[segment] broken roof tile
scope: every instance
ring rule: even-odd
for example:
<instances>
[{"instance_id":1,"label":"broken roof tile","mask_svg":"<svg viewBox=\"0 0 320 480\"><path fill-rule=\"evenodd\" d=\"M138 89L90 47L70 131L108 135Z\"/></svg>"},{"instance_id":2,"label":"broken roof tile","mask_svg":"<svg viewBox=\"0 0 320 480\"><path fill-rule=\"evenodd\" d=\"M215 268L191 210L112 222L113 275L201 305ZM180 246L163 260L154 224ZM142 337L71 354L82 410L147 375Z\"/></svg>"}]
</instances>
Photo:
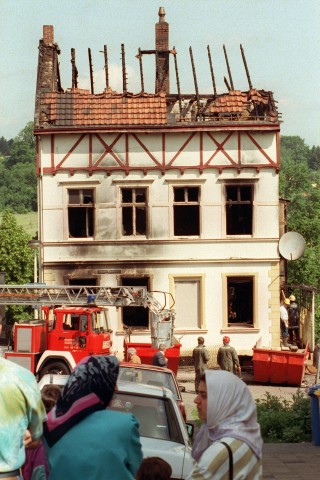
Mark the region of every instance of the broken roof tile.
<instances>
[{"instance_id":1,"label":"broken roof tile","mask_svg":"<svg viewBox=\"0 0 320 480\"><path fill-rule=\"evenodd\" d=\"M130 117L134 114L134 123L138 125L141 124L167 124L166 105L166 98L164 93L156 94L120 94L113 91L110 88L101 94L92 94L87 90L74 88L69 89L65 92L45 93L41 96L41 109L40 124L48 121L48 114L44 114L44 105L49 107L49 115L54 126L74 125L78 126L93 125L121 125L128 124Z\"/></svg>"}]
</instances>

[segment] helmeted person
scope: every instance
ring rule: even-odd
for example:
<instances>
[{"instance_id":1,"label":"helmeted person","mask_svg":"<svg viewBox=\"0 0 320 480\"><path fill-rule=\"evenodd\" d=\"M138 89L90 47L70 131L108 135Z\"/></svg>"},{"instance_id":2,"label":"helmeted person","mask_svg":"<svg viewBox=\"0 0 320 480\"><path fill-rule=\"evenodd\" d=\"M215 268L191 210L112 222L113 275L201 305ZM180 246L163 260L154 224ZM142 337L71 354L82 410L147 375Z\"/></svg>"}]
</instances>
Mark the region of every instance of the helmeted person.
<instances>
[{"instance_id":1,"label":"helmeted person","mask_svg":"<svg viewBox=\"0 0 320 480\"><path fill-rule=\"evenodd\" d=\"M288 344L288 335L289 337L288 328L288 309L290 304L290 300L286 297L281 304L280 307L280 324L282 339L283 346L287 346Z\"/></svg>"},{"instance_id":2,"label":"helmeted person","mask_svg":"<svg viewBox=\"0 0 320 480\"><path fill-rule=\"evenodd\" d=\"M294 295L290 295L289 298L290 304L288 310L288 323L289 343L291 344L295 341L298 347L300 347L300 310L298 305L296 302L296 298Z\"/></svg>"},{"instance_id":3,"label":"helmeted person","mask_svg":"<svg viewBox=\"0 0 320 480\"><path fill-rule=\"evenodd\" d=\"M204 346L205 340L201 335L198 339L198 345L194 348L193 353L193 359L195 370L195 392L198 393L198 389L201 376L202 376L207 368L207 364L210 359L209 353L205 345Z\"/></svg>"},{"instance_id":4,"label":"helmeted person","mask_svg":"<svg viewBox=\"0 0 320 480\"><path fill-rule=\"evenodd\" d=\"M217 356L217 362L221 370L229 371L235 374L241 371L239 359L235 348L230 345L230 338L227 336L223 336L223 345L219 348Z\"/></svg>"}]
</instances>

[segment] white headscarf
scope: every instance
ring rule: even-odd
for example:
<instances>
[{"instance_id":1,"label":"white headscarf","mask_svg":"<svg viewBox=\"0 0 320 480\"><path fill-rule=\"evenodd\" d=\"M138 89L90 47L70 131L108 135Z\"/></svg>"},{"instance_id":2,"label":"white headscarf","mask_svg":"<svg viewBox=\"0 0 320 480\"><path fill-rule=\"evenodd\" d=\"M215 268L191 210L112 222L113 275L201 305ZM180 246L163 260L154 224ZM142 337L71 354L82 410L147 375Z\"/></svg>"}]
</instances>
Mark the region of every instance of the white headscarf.
<instances>
[{"instance_id":1,"label":"white headscarf","mask_svg":"<svg viewBox=\"0 0 320 480\"><path fill-rule=\"evenodd\" d=\"M245 383L232 373L225 371L206 370L205 374L207 390L207 423L203 424L193 444L192 453L193 458L198 461L204 452L210 445L224 437L231 437L242 441L249 445L257 457L261 459L263 442L261 437L259 424L257 423L256 406L250 391Z\"/></svg>"}]
</instances>

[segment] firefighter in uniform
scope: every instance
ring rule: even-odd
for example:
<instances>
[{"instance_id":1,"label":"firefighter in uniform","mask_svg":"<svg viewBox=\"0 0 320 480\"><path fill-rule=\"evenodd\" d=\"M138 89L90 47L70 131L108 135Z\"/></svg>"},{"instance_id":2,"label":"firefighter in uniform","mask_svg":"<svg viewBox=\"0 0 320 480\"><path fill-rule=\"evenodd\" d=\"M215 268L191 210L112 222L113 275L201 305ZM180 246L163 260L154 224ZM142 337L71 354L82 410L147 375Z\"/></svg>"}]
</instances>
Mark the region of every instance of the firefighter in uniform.
<instances>
[{"instance_id":1,"label":"firefighter in uniform","mask_svg":"<svg viewBox=\"0 0 320 480\"><path fill-rule=\"evenodd\" d=\"M225 370L240 375L241 370L240 365L239 359L236 351L234 347L230 346L230 338L227 336L223 336L223 345L219 348L217 356L217 362L221 370Z\"/></svg>"}]
</instances>

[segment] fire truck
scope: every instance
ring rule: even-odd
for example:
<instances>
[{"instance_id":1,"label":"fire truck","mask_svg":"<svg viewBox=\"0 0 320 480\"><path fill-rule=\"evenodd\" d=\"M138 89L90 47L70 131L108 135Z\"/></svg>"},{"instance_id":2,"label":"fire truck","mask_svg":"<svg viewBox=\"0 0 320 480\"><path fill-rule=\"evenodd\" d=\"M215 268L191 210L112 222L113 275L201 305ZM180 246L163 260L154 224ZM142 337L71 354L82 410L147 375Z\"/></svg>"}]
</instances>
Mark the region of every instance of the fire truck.
<instances>
[{"instance_id":1,"label":"fire truck","mask_svg":"<svg viewBox=\"0 0 320 480\"><path fill-rule=\"evenodd\" d=\"M33 285L0 285L0 305L30 305L38 309L41 318L14 324L12 336L12 343L4 353L4 357L32 371L38 379L47 373L69 374L78 362L87 355L101 354L109 355L112 344L112 330L109 324L107 313L107 307L143 306L151 311L151 338L153 347L157 348L161 342L171 347L173 343L174 310L163 305L143 287L56 286ZM161 292L166 298L166 292Z\"/></svg>"}]
</instances>

